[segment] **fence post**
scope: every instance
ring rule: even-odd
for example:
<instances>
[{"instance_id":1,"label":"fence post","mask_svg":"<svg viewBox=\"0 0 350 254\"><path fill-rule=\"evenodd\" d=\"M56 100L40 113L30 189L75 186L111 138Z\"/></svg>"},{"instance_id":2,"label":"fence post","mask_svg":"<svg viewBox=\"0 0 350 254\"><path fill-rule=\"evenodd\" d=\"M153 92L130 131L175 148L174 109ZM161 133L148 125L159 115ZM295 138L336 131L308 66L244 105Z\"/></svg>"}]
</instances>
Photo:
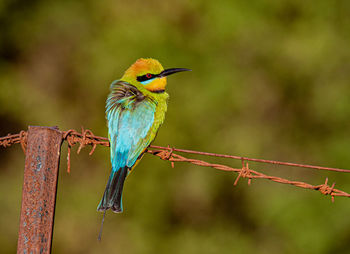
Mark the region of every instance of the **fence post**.
<instances>
[{"instance_id":1,"label":"fence post","mask_svg":"<svg viewBox=\"0 0 350 254\"><path fill-rule=\"evenodd\" d=\"M51 253L51 247L55 207L58 175L60 152L62 141L62 132L55 128L34 126L29 126L27 140L26 156L25 160L24 179L22 193L22 200L17 250L17 253L26 254L47 253Z\"/></svg>"}]
</instances>

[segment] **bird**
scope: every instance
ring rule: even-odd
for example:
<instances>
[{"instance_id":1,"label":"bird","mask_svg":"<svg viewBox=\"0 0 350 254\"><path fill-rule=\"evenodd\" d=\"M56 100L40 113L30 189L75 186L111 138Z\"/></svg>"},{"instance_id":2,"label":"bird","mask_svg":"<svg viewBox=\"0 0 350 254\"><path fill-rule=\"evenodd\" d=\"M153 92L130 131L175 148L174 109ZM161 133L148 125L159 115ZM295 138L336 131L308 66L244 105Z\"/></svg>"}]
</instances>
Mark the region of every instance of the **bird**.
<instances>
[{"instance_id":1,"label":"bird","mask_svg":"<svg viewBox=\"0 0 350 254\"><path fill-rule=\"evenodd\" d=\"M124 181L130 173L142 158L146 150L155 138L159 129L165 118L165 114L167 110L167 103L169 96L165 90L167 83L167 76L180 72L192 70L184 68L174 68L164 69L158 60L150 58L140 58L126 70L120 80L113 81L110 87L110 92L107 98L105 110L107 122L110 147L111 172L102 198L96 210L106 213L109 208L115 213L119 213L123 211L122 196Z\"/></svg>"}]
</instances>

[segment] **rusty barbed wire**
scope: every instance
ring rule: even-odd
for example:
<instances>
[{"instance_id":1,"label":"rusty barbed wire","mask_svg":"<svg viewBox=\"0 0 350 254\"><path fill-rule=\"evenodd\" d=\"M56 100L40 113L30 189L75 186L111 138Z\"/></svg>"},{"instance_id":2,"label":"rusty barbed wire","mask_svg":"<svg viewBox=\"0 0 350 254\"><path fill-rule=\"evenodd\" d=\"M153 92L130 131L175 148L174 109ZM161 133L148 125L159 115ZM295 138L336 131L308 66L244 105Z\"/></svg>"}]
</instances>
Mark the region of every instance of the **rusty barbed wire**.
<instances>
[{"instance_id":1,"label":"rusty barbed wire","mask_svg":"<svg viewBox=\"0 0 350 254\"><path fill-rule=\"evenodd\" d=\"M27 137L27 132L23 130L16 134L8 134L7 136L1 137L0 138L0 146L4 147L5 148L17 143L20 143L23 151L25 154L26 149Z\"/></svg>"},{"instance_id":2,"label":"rusty barbed wire","mask_svg":"<svg viewBox=\"0 0 350 254\"><path fill-rule=\"evenodd\" d=\"M305 182L289 180L281 177L267 175L265 174L249 168L248 161L298 167L321 170L325 170L346 173L350 173L350 170L345 169L333 168L310 165L261 159L250 158L238 156L210 153L169 147L156 146L152 145L145 151L148 153L159 157L160 159L170 161L173 168L175 162L185 162L200 166L213 168L224 171L229 171L238 173L233 185L237 185L240 178L248 178L248 185L251 184L252 179L266 179L275 182L318 191L324 195L330 195L334 203L334 196L350 197L350 194L341 190L335 188L335 182L330 187L328 184L328 178L326 178L324 183L319 185L312 185ZM67 131L63 131L63 140L67 141L68 146L67 163L67 172L70 173L71 155L71 147L79 143L77 154L86 146L91 145L92 148L88 155L92 155L98 145L109 147L109 141L106 137L95 136L92 131L82 128L80 133L73 129ZM234 159L242 161L242 168L235 168L221 164L211 163L201 160L189 158L174 153L175 151L183 153L226 158ZM24 152L26 148L27 132L22 130L20 133L6 136L0 138L0 146L7 147L17 143L20 143Z\"/></svg>"},{"instance_id":3,"label":"rusty barbed wire","mask_svg":"<svg viewBox=\"0 0 350 254\"><path fill-rule=\"evenodd\" d=\"M108 139L103 137L95 136L91 130L85 130L82 126L81 131L81 133L80 133L73 129L68 130L63 132L63 139L67 141L68 145L67 164L67 172L70 173L71 149L71 147L78 143L80 144L78 150L77 149L77 154L79 154L82 148L88 145L92 145L92 148L89 154L91 156L94 152L96 148L97 145L108 146L109 148L109 141Z\"/></svg>"},{"instance_id":4,"label":"rusty barbed wire","mask_svg":"<svg viewBox=\"0 0 350 254\"><path fill-rule=\"evenodd\" d=\"M246 164L244 159L242 159L242 168L233 168L226 165L209 163L205 161L201 160L187 158L174 153L166 149L164 150L154 150L148 149L147 152L157 156L164 160L168 160L171 162L187 162L195 165L207 167L211 167L219 170L226 171L231 171L239 173L235 180L234 185L237 185L238 181L241 177L244 178L248 178L248 185L250 185L252 179L265 179L273 181L278 183L287 184L306 189L318 190L325 195L331 195L333 203L334 201L334 197L337 196L350 197L349 193L334 188L335 184L334 182L331 187L328 184L328 179L327 177L324 184L316 185L312 185L304 182L288 180L280 177L272 176L267 175L249 168L248 161Z\"/></svg>"}]
</instances>

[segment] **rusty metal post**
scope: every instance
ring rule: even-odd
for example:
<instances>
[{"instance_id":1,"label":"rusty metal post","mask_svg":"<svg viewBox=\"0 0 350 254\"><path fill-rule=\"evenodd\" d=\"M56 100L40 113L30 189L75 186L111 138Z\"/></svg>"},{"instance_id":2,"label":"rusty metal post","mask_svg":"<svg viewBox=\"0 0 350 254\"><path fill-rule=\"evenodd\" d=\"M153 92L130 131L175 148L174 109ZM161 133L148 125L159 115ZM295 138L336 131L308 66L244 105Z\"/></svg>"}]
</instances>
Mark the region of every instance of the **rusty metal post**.
<instances>
[{"instance_id":1,"label":"rusty metal post","mask_svg":"<svg viewBox=\"0 0 350 254\"><path fill-rule=\"evenodd\" d=\"M30 126L28 130L26 154L22 195L22 200L20 224L17 249L17 253L26 254L47 253L51 253L51 247L55 207L59 164L60 151L62 140L62 133L58 129L47 127Z\"/></svg>"}]
</instances>

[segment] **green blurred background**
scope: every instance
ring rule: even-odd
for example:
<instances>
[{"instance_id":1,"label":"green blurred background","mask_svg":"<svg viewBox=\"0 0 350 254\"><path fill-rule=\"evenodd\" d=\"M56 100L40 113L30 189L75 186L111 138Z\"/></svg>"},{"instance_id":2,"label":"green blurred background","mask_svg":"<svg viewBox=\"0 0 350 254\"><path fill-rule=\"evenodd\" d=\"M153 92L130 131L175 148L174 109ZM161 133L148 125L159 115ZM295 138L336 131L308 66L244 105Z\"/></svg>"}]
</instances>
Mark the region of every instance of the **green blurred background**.
<instances>
[{"instance_id":1,"label":"green blurred background","mask_svg":"<svg viewBox=\"0 0 350 254\"><path fill-rule=\"evenodd\" d=\"M247 1L140 1L89 0L85 1L1 0L0 8L0 136L26 130L28 125L57 126L62 130L88 128L97 135L107 136L104 114L104 105L110 83L121 76L127 67L140 57L152 57L158 59L165 68L176 67L192 68L194 72L175 75L168 79L169 107L166 120L154 144L205 151L345 168L350 168L350 102L349 76L350 72L350 1L255 0ZM350 199L336 198L335 202L317 192L274 183L264 180L254 180L250 188L243 179L237 187L233 186L235 174L179 163L172 169L170 164L147 154L126 183L124 195L124 214L107 214L101 244L96 240L102 216L95 210L103 193L110 169L109 150L100 146L92 157L88 156L89 148L85 148L79 156L72 154L72 170L70 176L65 172L67 147L64 143L62 150L53 245L53 253L293 253L350 253ZM20 145L0 150L0 253L14 253L16 249L23 175L24 158ZM317 184L323 183L326 176L339 188L350 192L350 177L344 174L257 164L251 164L251 168L270 174ZM212 162L219 162L238 167L240 162L205 158Z\"/></svg>"}]
</instances>

